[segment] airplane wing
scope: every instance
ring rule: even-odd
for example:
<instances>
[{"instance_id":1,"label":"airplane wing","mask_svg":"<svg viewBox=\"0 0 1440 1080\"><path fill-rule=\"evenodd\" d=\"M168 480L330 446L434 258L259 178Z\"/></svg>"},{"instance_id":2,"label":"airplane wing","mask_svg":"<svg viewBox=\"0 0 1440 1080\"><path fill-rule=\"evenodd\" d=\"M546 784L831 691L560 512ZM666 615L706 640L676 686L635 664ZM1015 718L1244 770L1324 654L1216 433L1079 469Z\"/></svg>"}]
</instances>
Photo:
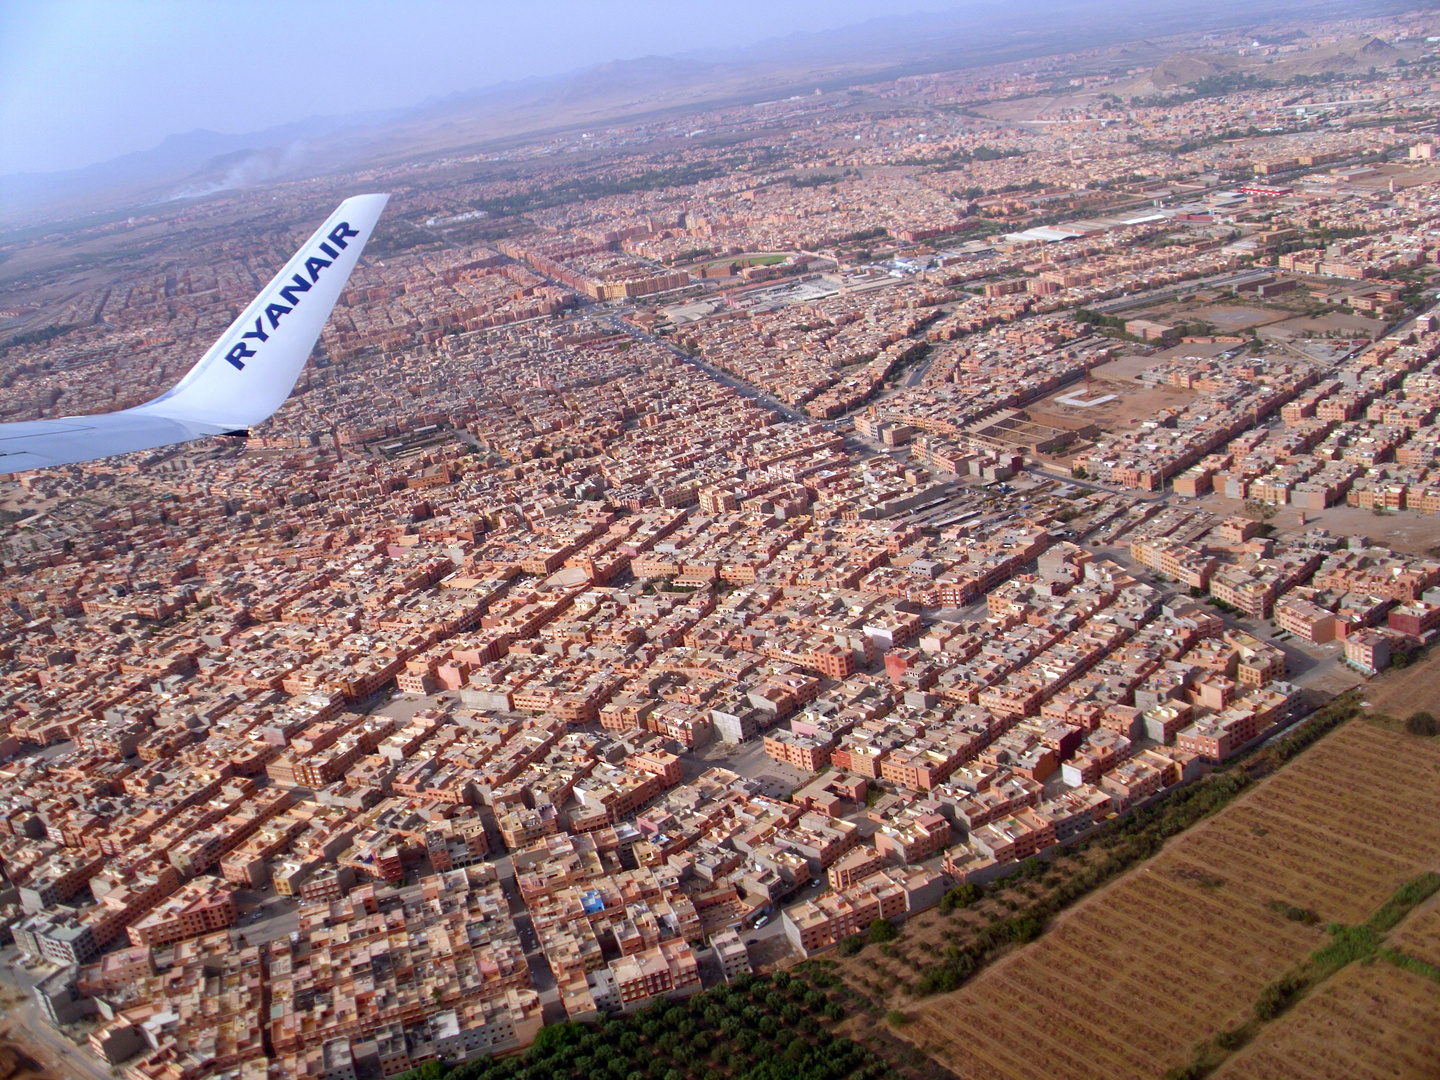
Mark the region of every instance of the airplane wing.
<instances>
[{"instance_id":1,"label":"airplane wing","mask_svg":"<svg viewBox=\"0 0 1440 1080\"><path fill-rule=\"evenodd\" d=\"M113 413L0 424L0 471L15 472L55 465L86 461L134 451L154 448L225 432L209 430L164 417L141 415L132 409Z\"/></svg>"},{"instance_id":2,"label":"airplane wing","mask_svg":"<svg viewBox=\"0 0 1440 1080\"><path fill-rule=\"evenodd\" d=\"M185 376L166 393L143 405L112 413L0 424L0 473L86 461L223 434L243 434L272 415L289 396L320 333L390 196L374 193L345 200Z\"/></svg>"}]
</instances>

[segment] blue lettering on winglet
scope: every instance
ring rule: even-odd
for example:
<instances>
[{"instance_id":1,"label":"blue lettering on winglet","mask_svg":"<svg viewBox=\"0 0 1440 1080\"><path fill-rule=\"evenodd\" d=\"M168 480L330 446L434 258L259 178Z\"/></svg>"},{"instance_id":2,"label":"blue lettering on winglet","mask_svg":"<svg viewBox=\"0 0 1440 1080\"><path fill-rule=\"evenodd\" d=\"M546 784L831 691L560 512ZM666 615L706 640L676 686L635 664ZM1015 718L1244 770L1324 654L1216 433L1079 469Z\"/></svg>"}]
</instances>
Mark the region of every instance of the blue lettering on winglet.
<instances>
[{"instance_id":1,"label":"blue lettering on winglet","mask_svg":"<svg viewBox=\"0 0 1440 1080\"><path fill-rule=\"evenodd\" d=\"M318 244L318 251L329 258L314 253L305 260L304 267L309 277L309 281L299 274L293 275L290 281L276 291L286 303L272 301L265 307L263 315L256 317L253 328L241 334L242 340L231 346L223 358L238 370L245 370L244 359L257 355L256 350L248 345L244 339L264 343L270 337L262 322L268 316L271 331L276 329L281 318L299 305L325 268L331 266L340 253L336 249L347 249L347 238L358 236L360 231L351 228L348 222L339 222L327 235L328 242Z\"/></svg>"}]
</instances>

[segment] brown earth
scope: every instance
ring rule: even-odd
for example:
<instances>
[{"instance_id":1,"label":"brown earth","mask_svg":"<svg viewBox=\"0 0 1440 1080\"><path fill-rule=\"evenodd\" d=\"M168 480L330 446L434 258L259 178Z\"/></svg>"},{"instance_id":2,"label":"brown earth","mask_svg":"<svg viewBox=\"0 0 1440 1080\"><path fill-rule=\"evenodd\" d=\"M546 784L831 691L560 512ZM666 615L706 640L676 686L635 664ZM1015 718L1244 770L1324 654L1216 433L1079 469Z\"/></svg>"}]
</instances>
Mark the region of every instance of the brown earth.
<instances>
[{"instance_id":1,"label":"brown earth","mask_svg":"<svg viewBox=\"0 0 1440 1080\"><path fill-rule=\"evenodd\" d=\"M7 1038L8 1032L0 1029L0 1080L62 1080L56 1074L48 1070L27 1053L26 1049L19 1043L11 1041Z\"/></svg>"},{"instance_id":2,"label":"brown earth","mask_svg":"<svg viewBox=\"0 0 1440 1080\"><path fill-rule=\"evenodd\" d=\"M1418 555L1430 555L1440 541L1440 517L1407 510L1377 514L1370 510L1342 505L1319 510L1304 510L1305 524L1300 524L1301 511L1291 506L1277 507L1269 520L1278 537L1297 536L1315 527L1325 528L1333 535L1343 537L1364 536L1373 543ZM1213 493L1186 505L1198 505L1222 517L1245 512L1245 502Z\"/></svg>"},{"instance_id":3,"label":"brown earth","mask_svg":"<svg viewBox=\"0 0 1440 1080\"><path fill-rule=\"evenodd\" d=\"M1388 946L1434 966L1440 967L1440 901L1433 899L1416 910L1394 931L1389 934L1386 940Z\"/></svg>"},{"instance_id":4,"label":"brown earth","mask_svg":"<svg viewBox=\"0 0 1440 1080\"><path fill-rule=\"evenodd\" d=\"M1225 1062L1212 1076L1219 1080L1432 1080L1440 1076L1440 1061L1434 1034L1440 1027L1440 986L1422 976L1380 961L1349 965L1304 999L1281 1019L1266 1026L1254 1042Z\"/></svg>"},{"instance_id":5,"label":"brown earth","mask_svg":"<svg viewBox=\"0 0 1440 1080\"><path fill-rule=\"evenodd\" d=\"M30 998L9 985L0 988L0 1080L61 1080L62 1075L42 1062L50 1059L42 1047L30 1045L23 1020L16 1010L25 1005Z\"/></svg>"},{"instance_id":6,"label":"brown earth","mask_svg":"<svg viewBox=\"0 0 1440 1080\"><path fill-rule=\"evenodd\" d=\"M857 955L846 957L836 949L823 954L851 990L868 998L871 1008L879 1011L912 1009L917 1002L909 989L916 978L949 944L968 942L972 933L1046 896L1063 879L1100 854L1092 851L1070 853L1052 863L1043 877L1028 881L1014 875L990 887L982 901L947 915L934 908L906 920L903 936L883 946L869 945Z\"/></svg>"},{"instance_id":7,"label":"brown earth","mask_svg":"<svg viewBox=\"0 0 1440 1080\"><path fill-rule=\"evenodd\" d=\"M1203 321L1212 325L1216 334L1233 335L1251 327L1281 322L1295 317L1297 311L1281 303L1244 303L1226 298L1218 302L1204 302L1201 298L1210 294L1198 294L1193 297L1165 302L1139 311L1135 316L1173 323ZM1186 343L1177 355L1202 355L1194 350L1200 344L1221 344L1222 349L1233 348L1233 344L1215 343Z\"/></svg>"},{"instance_id":8,"label":"brown earth","mask_svg":"<svg viewBox=\"0 0 1440 1080\"><path fill-rule=\"evenodd\" d=\"M1428 711L1440 716L1440 648L1431 647L1417 661L1403 670L1392 670L1370 684L1363 692L1363 700L1369 704L1372 712L1403 719L1418 711Z\"/></svg>"},{"instance_id":9,"label":"brown earth","mask_svg":"<svg viewBox=\"0 0 1440 1080\"><path fill-rule=\"evenodd\" d=\"M1258 331L1262 338L1278 337L1283 339L1302 338L1307 330L1314 335L1352 335L1358 337L1376 337L1383 331L1386 325L1384 321L1353 314L1333 312L1322 316L1311 317L1302 316L1268 324L1263 330Z\"/></svg>"},{"instance_id":10,"label":"brown earth","mask_svg":"<svg viewBox=\"0 0 1440 1080\"><path fill-rule=\"evenodd\" d=\"M1321 944L1325 922L1360 922L1406 880L1440 863L1440 740L1420 740L1361 722L1350 722L1204 823L1171 841L1162 852L1065 913L1041 939L1000 959L956 992L927 1000L901 1033L963 1078L1007 1080L1061 1076L1076 1078L1154 1077L1189 1060L1192 1046L1246 1018L1260 991ZM1319 920L1313 925L1288 920L1270 908L1272 901L1314 910Z\"/></svg>"},{"instance_id":11,"label":"brown earth","mask_svg":"<svg viewBox=\"0 0 1440 1080\"><path fill-rule=\"evenodd\" d=\"M1184 407L1196 398L1194 391L1168 386L1148 387L1126 378L1109 378L1104 370L1112 365L1097 368L1091 384L1073 383L1055 393L1026 406L1025 410L1036 422L1061 427L1074 428L1076 424L1093 424L1107 431L1130 431L1163 409ZM1106 395L1116 395L1116 399L1084 407L1063 403L1058 399L1077 393L1082 394L1086 400L1094 400Z\"/></svg>"}]
</instances>

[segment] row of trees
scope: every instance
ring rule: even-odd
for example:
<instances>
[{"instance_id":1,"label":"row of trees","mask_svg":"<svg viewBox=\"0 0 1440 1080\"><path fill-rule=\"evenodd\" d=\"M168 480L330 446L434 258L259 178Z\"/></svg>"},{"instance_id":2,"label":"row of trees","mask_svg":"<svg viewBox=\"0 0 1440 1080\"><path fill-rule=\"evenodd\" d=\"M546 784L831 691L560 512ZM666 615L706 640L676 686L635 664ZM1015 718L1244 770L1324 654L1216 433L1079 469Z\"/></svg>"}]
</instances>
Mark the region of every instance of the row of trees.
<instances>
[{"instance_id":1,"label":"row of trees","mask_svg":"<svg viewBox=\"0 0 1440 1080\"><path fill-rule=\"evenodd\" d=\"M656 168L631 175L600 175L584 176L534 190L518 190L510 194L484 199L471 200L470 206L493 216L512 216L582 201L624 194L687 186L732 173L737 169L767 162L779 156L774 150L762 149L743 155L686 165Z\"/></svg>"},{"instance_id":2,"label":"row of trees","mask_svg":"<svg viewBox=\"0 0 1440 1080\"><path fill-rule=\"evenodd\" d=\"M804 980L779 972L769 976L743 978L679 1002L660 999L637 1013L586 1024L573 1022L546 1026L525 1053L500 1059L489 1057L452 1066L436 1061L406 1074L405 1080L608 1080L881 1080L891 1075L887 1064L868 1050L829 1029L845 1015L840 1006Z\"/></svg>"},{"instance_id":3,"label":"row of trees","mask_svg":"<svg viewBox=\"0 0 1440 1080\"><path fill-rule=\"evenodd\" d=\"M16 334L0 344L0 353L15 347L39 345L63 336L79 328L79 324L64 324Z\"/></svg>"},{"instance_id":4,"label":"row of trees","mask_svg":"<svg viewBox=\"0 0 1440 1080\"><path fill-rule=\"evenodd\" d=\"M1031 940L1041 934L1049 918L1133 865L1157 853L1166 841L1226 805L1256 778L1268 774L1359 712L1353 691L1333 700L1297 730L1264 748L1234 760L1207 777L1172 792L1161 801L1109 825L1094 838L1077 847L1076 852L1097 849L1056 888L1009 917L977 929L967 941L947 947L939 960L923 969L915 986L920 995L955 990L1002 947ZM942 909L955 910L967 907L981 898L983 890L963 886L942 899Z\"/></svg>"}]
</instances>

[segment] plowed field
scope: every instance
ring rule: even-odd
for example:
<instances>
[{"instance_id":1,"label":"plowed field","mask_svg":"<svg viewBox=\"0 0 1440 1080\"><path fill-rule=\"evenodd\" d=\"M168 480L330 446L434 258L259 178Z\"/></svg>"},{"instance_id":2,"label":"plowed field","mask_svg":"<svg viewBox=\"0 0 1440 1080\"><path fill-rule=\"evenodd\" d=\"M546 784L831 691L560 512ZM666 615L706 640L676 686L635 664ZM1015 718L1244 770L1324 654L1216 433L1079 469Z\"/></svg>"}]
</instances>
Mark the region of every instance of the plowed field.
<instances>
[{"instance_id":1,"label":"plowed field","mask_svg":"<svg viewBox=\"0 0 1440 1080\"><path fill-rule=\"evenodd\" d=\"M1440 968L1440 902L1432 900L1429 904L1417 910L1388 936L1387 945L1404 953ZM1440 987L1435 991L1440 994Z\"/></svg>"},{"instance_id":2,"label":"plowed field","mask_svg":"<svg viewBox=\"0 0 1440 1080\"><path fill-rule=\"evenodd\" d=\"M1440 985L1379 960L1369 965L1353 964L1339 972L1279 1020L1267 1026L1253 1044L1231 1058L1212 1075L1216 1080L1434 1080L1440 1076L1440 1056L1437 1052L1436 1031L1440 1029Z\"/></svg>"},{"instance_id":3,"label":"plowed field","mask_svg":"<svg viewBox=\"0 0 1440 1080\"><path fill-rule=\"evenodd\" d=\"M929 999L903 1034L959 1075L973 1080L1153 1078L1189 1060L1192 1046L1246 1017L1262 989L1322 943L1324 922L1360 922L1408 878L1440 865L1440 739L1420 740L1352 720L1212 818L1169 843L1162 852L1064 914L1042 938L1002 958L952 994ZM1291 921L1271 908L1272 901L1315 911L1317 924Z\"/></svg>"}]
</instances>

